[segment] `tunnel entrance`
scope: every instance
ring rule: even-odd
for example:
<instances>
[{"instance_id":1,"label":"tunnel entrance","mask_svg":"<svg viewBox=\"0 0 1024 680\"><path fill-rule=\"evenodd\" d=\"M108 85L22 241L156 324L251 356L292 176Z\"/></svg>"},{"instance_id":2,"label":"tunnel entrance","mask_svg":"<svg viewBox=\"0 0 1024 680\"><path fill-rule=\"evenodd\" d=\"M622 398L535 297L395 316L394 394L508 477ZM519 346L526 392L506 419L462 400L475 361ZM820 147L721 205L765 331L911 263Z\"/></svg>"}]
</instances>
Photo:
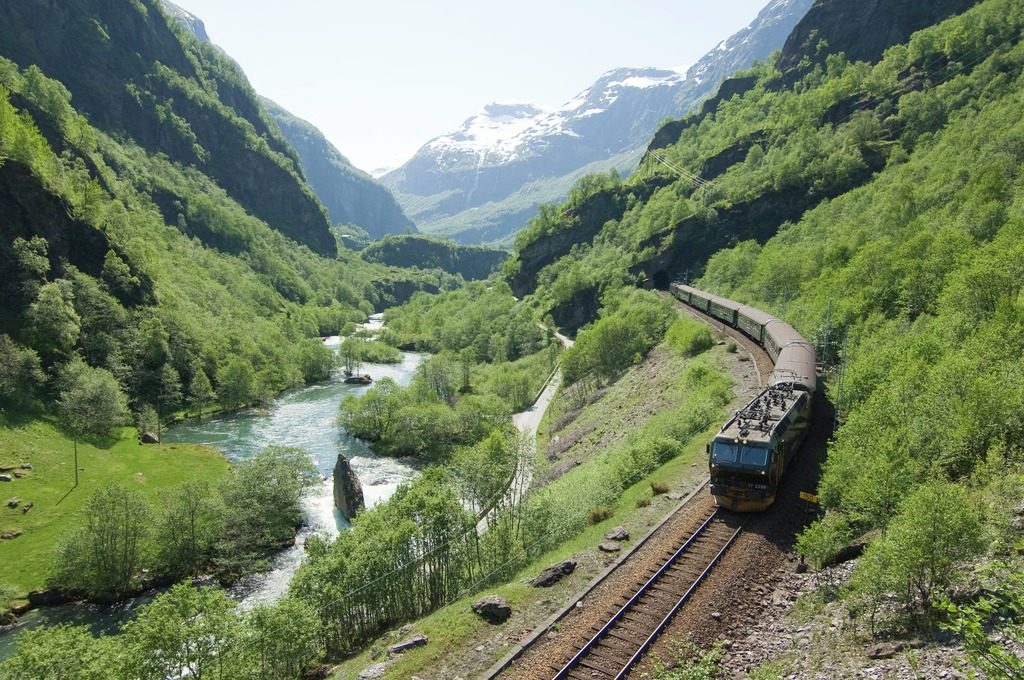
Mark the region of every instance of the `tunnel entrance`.
<instances>
[{"instance_id":1,"label":"tunnel entrance","mask_svg":"<svg viewBox=\"0 0 1024 680\"><path fill-rule=\"evenodd\" d=\"M665 270L659 270L653 274L652 279L654 288L658 290L668 290L672 279L671 275Z\"/></svg>"}]
</instances>

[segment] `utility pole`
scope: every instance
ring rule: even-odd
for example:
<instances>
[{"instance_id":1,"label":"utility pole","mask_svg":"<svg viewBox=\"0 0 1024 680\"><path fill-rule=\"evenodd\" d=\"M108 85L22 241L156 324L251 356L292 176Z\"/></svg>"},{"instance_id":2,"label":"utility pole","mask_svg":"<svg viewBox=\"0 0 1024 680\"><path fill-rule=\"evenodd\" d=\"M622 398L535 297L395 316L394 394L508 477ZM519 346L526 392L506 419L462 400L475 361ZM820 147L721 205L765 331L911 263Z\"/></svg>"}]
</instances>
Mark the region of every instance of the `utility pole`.
<instances>
[{"instance_id":1,"label":"utility pole","mask_svg":"<svg viewBox=\"0 0 1024 680\"><path fill-rule=\"evenodd\" d=\"M848 331L844 331L840 352L837 380L837 393L834 414L833 432L838 429L840 422L842 413L844 396L844 378L847 355L847 349Z\"/></svg>"}]
</instances>

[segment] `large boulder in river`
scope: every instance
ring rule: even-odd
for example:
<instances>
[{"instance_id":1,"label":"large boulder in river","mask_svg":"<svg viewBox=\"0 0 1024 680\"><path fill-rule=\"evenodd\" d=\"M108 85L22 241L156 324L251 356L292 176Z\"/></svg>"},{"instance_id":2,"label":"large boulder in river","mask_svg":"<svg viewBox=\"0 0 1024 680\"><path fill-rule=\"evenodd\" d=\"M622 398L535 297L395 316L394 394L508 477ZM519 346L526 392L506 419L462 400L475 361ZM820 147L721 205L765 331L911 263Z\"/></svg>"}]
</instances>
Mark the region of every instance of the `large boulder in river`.
<instances>
[{"instance_id":1,"label":"large boulder in river","mask_svg":"<svg viewBox=\"0 0 1024 680\"><path fill-rule=\"evenodd\" d=\"M341 513L347 520L351 521L359 510L365 508L363 495L360 482L349 462L343 455L339 454L333 472L333 492L335 505Z\"/></svg>"}]
</instances>

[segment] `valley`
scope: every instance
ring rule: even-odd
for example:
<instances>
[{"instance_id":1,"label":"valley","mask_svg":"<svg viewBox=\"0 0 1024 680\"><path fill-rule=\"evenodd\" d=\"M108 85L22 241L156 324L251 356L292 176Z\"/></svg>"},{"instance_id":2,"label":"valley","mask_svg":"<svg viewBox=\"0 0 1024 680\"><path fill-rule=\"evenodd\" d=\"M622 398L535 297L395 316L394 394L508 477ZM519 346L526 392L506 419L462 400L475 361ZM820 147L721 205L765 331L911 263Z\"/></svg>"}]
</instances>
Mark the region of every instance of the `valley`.
<instances>
[{"instance_id":1,"label":"valley","mask_svg":"<svg viewBox=\"0 0 1024 680\"><path fill-rule=\"evenodd\" d=\"M284 7L252 51L233 26L204 25L202 8L221 18L220 0L83 0L69 5L23 0L0 6L0 491L0 680L294 679L645 678L649 679L1024 676L1024 370L1024 176L1024 8L1014 0L772 0L721 36L699 35L725 8L670 8L608 7L583 14L461 5L449 15L406 6L389 26L357 25L367 7ZM555 82L584 60L598 77L562 104L495 99L507 43L525 16L532 51L563 50L531 79ZM402 136L389 122L467 106L446 88L449 80L487 105L376 180L352 164L375 140ZM379 127L339 137L339 123L363 107L379 112ZM244 64L216 42L219 35L246 55ZM296 15L308 21L303 36L287 32ZM514 48L520 67L536 55Z\"/></svg>"}]
</instances>

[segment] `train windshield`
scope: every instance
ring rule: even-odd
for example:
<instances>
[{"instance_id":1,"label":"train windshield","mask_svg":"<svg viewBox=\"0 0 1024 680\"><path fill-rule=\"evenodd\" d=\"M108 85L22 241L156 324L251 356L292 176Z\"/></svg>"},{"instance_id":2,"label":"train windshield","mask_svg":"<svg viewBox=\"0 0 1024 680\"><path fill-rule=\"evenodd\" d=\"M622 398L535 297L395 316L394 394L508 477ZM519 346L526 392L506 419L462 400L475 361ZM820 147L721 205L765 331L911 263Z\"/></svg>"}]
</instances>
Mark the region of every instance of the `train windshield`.
<instances>
[{"instance_id":1,"label":"train windshield","mask_svg":"<svg viewBox=\"0 0 1024 680\"><path fill-rule=\"evenodd\" d=\"M767 448L727 442L715 441L712 450L712 463L723 465L763 468L767 467L769 450Z\"/></svg>"}]
</instances>

